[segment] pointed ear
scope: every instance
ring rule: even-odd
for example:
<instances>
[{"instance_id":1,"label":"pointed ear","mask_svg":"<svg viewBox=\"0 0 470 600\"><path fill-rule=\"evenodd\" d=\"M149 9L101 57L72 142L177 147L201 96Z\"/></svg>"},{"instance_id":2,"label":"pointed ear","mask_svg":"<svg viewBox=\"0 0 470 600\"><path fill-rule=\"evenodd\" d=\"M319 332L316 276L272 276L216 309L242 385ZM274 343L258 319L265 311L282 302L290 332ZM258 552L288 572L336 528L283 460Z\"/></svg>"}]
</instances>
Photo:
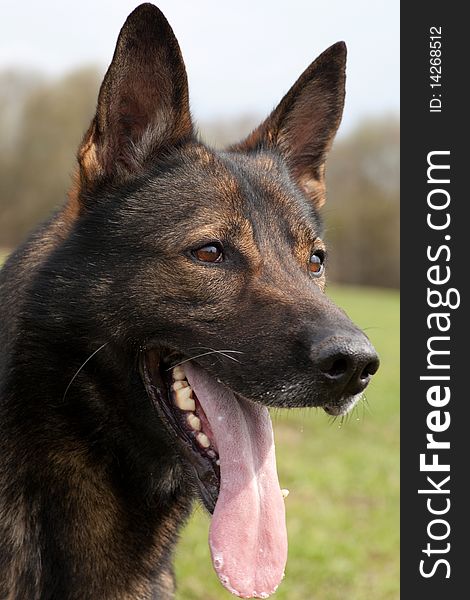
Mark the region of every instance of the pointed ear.
<instances>
[{"instance_id":1,"label":"pointed ear","mask_svg":"<svg viewBox=\"0 0 470 600\"><path fill-rule=\"evenodd\" d=\"M115 177L122 179L140 171L145 163L159 152L178 144L191 136L193 130L189 109L187 75L178 43L168 22L159 9L150 4L142 4L129 15L120 33L113 58L100 89L96 114L78 152L80 171L80 184L89 187L102 178Z\"/></svg>"},{"instance_id":2,"label":"pointed ear","mask_svg":"<svg viewBox=\"0 0 470 600\"><path fill-rule=\"evenodd\" d=\"M325 201L324 164L341 119L344 104L345 86L346 44L338 42L321 54L304 72L268 118L240 144L235 145L230 149L246 152L253 152L261 150L272 150L280 152L286 161L292 175L299 185L319 208Z\"/></svg>"}]
</instances>

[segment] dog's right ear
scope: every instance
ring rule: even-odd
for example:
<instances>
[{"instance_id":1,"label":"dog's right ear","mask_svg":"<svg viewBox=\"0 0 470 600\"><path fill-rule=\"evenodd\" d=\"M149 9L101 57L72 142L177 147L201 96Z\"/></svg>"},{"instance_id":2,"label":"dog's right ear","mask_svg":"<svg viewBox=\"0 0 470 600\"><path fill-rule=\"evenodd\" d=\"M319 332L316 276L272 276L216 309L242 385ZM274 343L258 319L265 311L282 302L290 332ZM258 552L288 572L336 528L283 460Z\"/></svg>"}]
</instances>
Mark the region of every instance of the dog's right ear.
<instances>
[{"instance_id":1,"label":"dog's right ear","mask_svg":"<svg viewBox=\"0 0 470 600\"><path fill-rule=\"evenodd\" d=\"M187 76L179 45L167 20L158 8L150 4L142 4L130 14L120 32L112 62L104 78L99 94L96 114L78 152L78 159L80 167L80 188L89 189L105 178L117 178L121 180L140 172L147 161L161 152L182 142L191 137L193 129L189 108Z\"/></svg>"}]
</instances>

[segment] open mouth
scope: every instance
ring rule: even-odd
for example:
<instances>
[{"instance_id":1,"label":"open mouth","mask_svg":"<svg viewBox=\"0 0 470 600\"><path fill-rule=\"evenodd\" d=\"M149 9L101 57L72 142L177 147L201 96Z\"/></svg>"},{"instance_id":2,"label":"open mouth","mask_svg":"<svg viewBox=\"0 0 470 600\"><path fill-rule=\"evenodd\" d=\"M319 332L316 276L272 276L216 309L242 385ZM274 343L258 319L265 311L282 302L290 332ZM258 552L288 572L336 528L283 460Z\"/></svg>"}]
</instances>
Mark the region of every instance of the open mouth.
<instances>
[{"instance_id":1,"label":"open mouth","mask_svg":"<svg viewBox=\"0 0 470 600\"><path fill-rule=\"evenodd\" d=\"M266 598L274 592L282 579L287 558L287 539L284 500L278 481L272 425L267 407L238 396L191 360L172 367L178 361L153 350L143 353L142 374L147 392L164 423L175 438L181 451L194 470L203 502L212 516L209 535L209 542L213 565L222 584L232 593L243 598Z\"/></svg>"}]
</instances>

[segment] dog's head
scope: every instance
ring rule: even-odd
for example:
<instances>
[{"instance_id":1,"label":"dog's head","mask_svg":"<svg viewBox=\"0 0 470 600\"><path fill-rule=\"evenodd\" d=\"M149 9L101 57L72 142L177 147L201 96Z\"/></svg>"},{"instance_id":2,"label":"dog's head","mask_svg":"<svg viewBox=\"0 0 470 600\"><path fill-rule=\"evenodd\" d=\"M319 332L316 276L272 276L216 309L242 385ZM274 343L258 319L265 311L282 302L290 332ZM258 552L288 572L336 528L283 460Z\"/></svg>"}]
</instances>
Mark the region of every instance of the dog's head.
<instances>
[{"instance_id":1,"label":"dog's head","mask_svg":"<svg viewBox=\"0 0 470 600\"><path fill-rule=\"evenodd\" d=\"M325 161L341 118L344 99L346 49L344 43L334 44L309 66L270 115L245 141L218 153L197 140L190 115L186 72L177 42L163 14L147 3L132 12L120 34L115 54L100 91L96 115L79 150L80 175L69 205L76 215L74 252L87 254L84 263L94 265L86 279L94 302L107 312L104 337L132 346L138 356L144 387L169 435L177 440L182 459L192 465L205 505L214 513L211 542L214 565L225 586L243 597L271 593L284 568L286 543L282 522L283 504L277 481L269 417L265 407L322 407L331 415L343 414L354 405L378 367L377 355L365 335L324 294L326 252L319 210L325 199Z\"/></svg>"}]
</instances>

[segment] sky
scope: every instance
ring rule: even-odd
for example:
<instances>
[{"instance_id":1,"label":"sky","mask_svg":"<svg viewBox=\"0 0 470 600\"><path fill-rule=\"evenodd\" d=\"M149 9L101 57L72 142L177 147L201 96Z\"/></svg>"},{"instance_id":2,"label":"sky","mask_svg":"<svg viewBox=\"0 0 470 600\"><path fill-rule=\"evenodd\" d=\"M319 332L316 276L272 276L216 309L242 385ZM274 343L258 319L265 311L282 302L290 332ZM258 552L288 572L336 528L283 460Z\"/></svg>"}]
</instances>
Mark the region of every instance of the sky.
<instances>
[{"instance_id":1,"label":"sky","mask_svg":"<svg viewBox=\"0 0 470 600\"><path fill-rule=\"evenodd\" d=\"M365 118L388 114L397 114L399 109L399 0L292 0L288 2L277 0L160 0L155 2L164 13L172 26L182 49L189 77L191 108L196 120L225 119L254 114L264 116L275 106L306 67L326 48L337 41L344 40L348 45L347 95L342 131L347 132ZM90 64L105 70L112 56L118 32L128 14L139 4L138 0L2 0L0 26L0 70L13 67L34 68L52 77L57 77L73 68Z\"/></svg>"}]
</instances>

